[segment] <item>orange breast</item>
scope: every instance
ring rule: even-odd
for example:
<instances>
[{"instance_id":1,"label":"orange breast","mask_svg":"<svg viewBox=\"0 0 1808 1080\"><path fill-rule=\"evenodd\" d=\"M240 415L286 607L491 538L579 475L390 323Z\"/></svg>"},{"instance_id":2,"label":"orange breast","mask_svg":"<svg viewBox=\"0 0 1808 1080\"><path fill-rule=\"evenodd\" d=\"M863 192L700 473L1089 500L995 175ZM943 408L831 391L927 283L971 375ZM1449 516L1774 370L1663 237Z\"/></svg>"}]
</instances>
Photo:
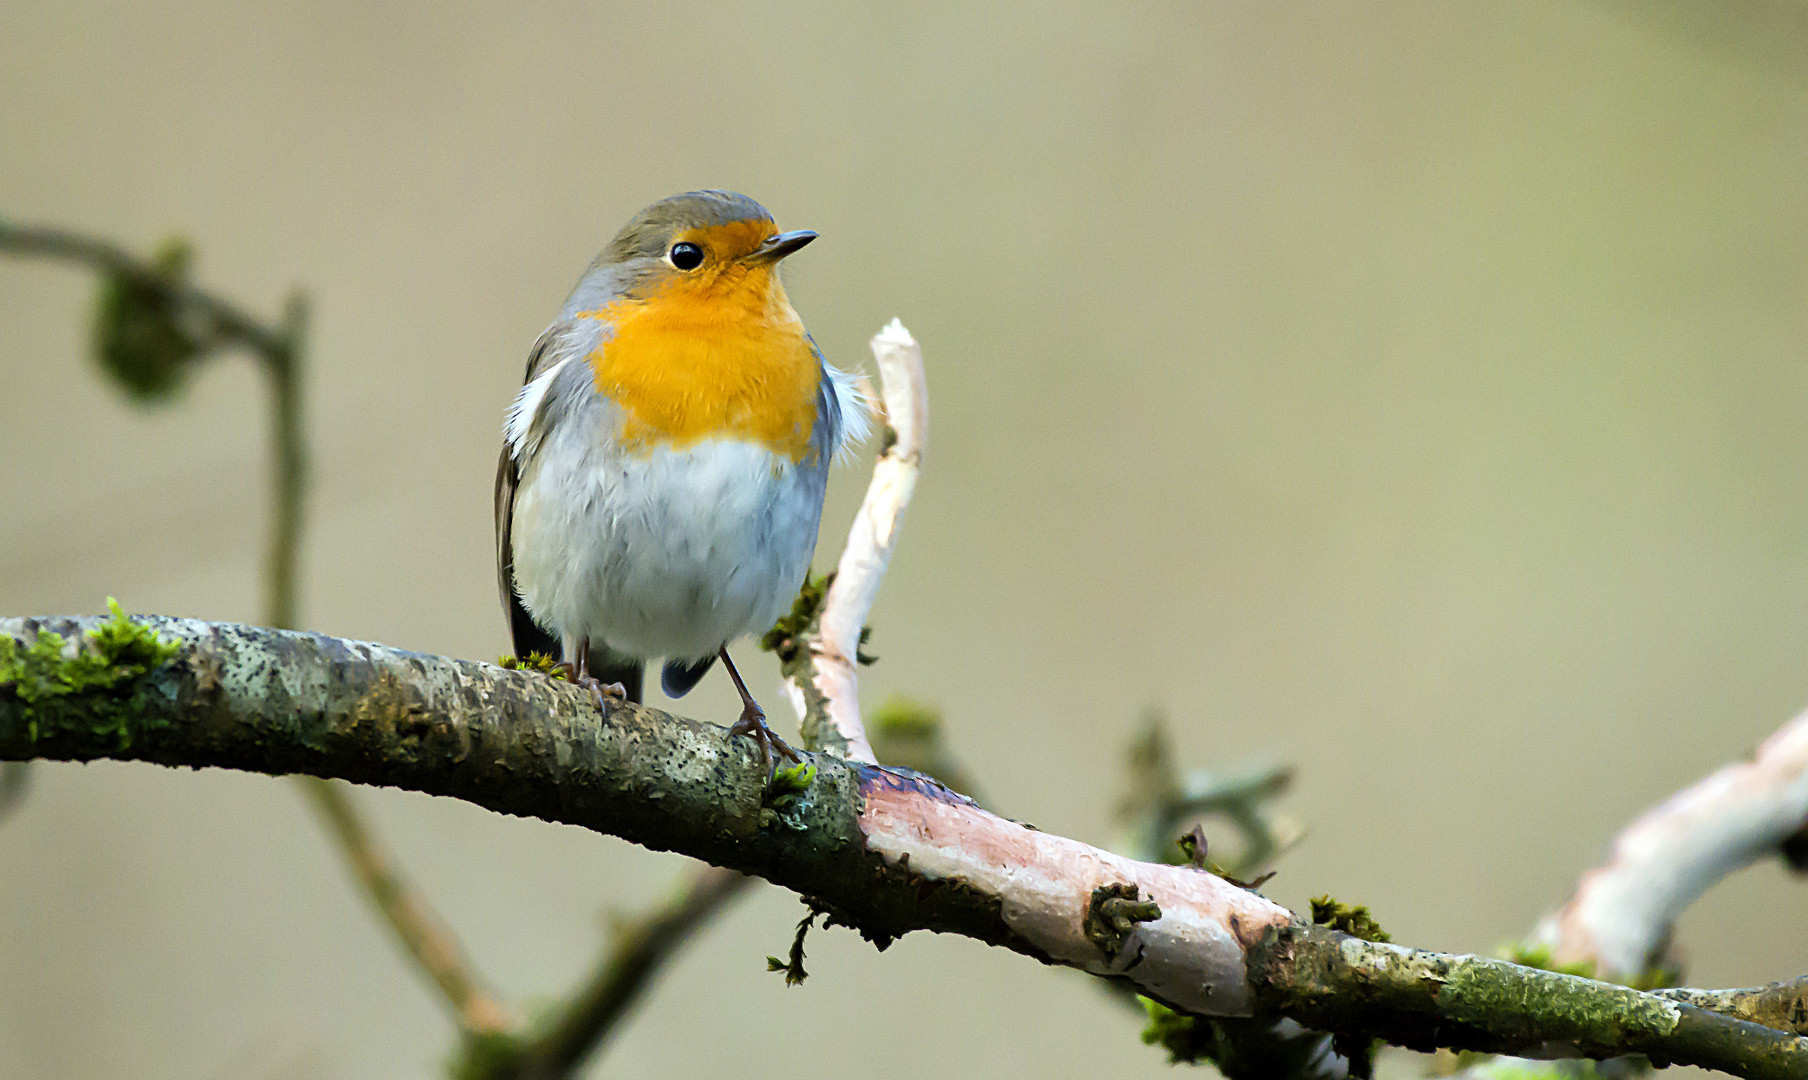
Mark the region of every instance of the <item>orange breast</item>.
<instances>
[{"instance_id":1,"label":"orange breast","mask_svg":"<svg viewBox=\"0 0 1808 1080\"><path fill-rule=\"evenodd\" d=\"M588 358L598 390L624 410L620 439L625 450L644 453L663 446L683 447L709 438L736 438L759 443L797 463L807 454L816 411L821 368L798 318L769 272L756 271L734 281L715 280L708 289L674 287L642 300L618 300L585 315L611 323L612 335Z\"/></svg>"}]
</instances>

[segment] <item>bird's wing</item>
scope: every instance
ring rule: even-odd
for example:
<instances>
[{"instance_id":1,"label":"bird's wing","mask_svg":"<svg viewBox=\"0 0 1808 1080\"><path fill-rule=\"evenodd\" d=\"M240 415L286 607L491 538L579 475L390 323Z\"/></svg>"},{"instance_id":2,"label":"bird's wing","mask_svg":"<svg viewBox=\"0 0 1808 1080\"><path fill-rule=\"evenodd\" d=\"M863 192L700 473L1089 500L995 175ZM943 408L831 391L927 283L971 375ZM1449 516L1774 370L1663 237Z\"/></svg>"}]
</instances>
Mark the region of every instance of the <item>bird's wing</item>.
<instances>
[{"instance_id":1,"label":"bird's wing","mask_svg":"<svg viewBox=\"0 0 1808 1080\"><path fill-rule=\"evenodd\" d=\"M531 452L525 436L545 398L545 386L540 382L537 400L528 403L529 391L546 372L553 350L550 346L559 335L563 324L556 324L541 335L530 352L522 391L511 406L495 482L494 505L498 584L503 606L509 617L512 643L516 657L525 658L532 651L555 657L561 655L561 643L531 620L514 588L512 545L511 539L514 503L522 466ZM526 416L521 415L524 403L532 405Z\"/></svg>"},{"instance_id":2,"label":"bird's wing","mask_svg":"<svg viewBox=\"0 0 1808 1080\"><path fill-rule=\"evenodd\" d=\"M503 606L508 616L514 655L523 659L535 652L571 661L576 657L563 657L563 642L533 620L515 589L513 573L512 532L514 504L522 470L539 446L543 416L550 396L551 383L564 363L576 355L573 345L576 327L563 319L541 335L530 352L522 390L510 409L494 487L494 505L498 584ZM644 664L612 653L597 641L586 656L589 673L606 683L621 682L630 701L641 701Z\"/></svg>"}]
</instances>

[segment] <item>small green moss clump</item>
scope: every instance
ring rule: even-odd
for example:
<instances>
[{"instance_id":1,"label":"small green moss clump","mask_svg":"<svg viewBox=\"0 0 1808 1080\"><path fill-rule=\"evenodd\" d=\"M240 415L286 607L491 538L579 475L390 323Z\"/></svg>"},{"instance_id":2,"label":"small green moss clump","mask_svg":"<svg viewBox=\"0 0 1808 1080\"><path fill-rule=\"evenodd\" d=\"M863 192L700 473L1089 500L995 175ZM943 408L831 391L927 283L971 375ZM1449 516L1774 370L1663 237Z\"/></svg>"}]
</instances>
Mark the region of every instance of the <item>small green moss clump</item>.
<instances>
[{"instance_id":1,"label":"small green moss clump","mask_svg":"<svg viewBox=\"0 0 1808 1080\"><path fill-rule=\"evenodd\" d=\"M815 764L800 762L789 766L777 768L774 772L766 794L766 801L769 806L793 800L809 787L814 778L816 771Z\"/></svg>"},{"instance_id":2,"label":"small green moss clump","mask_svg":"<svg viewBox=\"0 0 1808 1080\"><path fill-rule=\"evenodd\" d=\"M185 322L179 290L185 284L192 259L192 247L180 236L165 240L151 259L158 271L155 276L109 274L101 282L94 324L94 353L103 370L132 397L145 402L168 399L180 388L193 360L213 345Z\"/></svg>"},{"instance_id":3,"label":"small green moss clump","mask_svg":"<svg viewBox=\"0 0 1808 1080\"><path fill-rule=\"evenodd\" d=\"M73 657L64 657L66 640L56 633L41 630L32 644L23 646L11 636L0 636L0 690L14 695L22 704L27 737L36 740L46 725L60 729L78 724L117 735L119 750L130 745L129 719L137 710L137 680L174 657L181 645L163 641L154 631L131 621L113 598L107 599L112 618L88 633ZM85 706L77 711L58 708L62 699L83 694Z\"/></svg>"},{"instance_id":4,"label":"small green moss clump","mask_svg":"<svg viewBox=\"0 0 1808 1080\"><path fill-rule=\"evenodd\" d=\"M1591 979L1595 977L1595 965L1592 961L1584 960L1561 964L1555 962L1548 946L1520 943L1502 950L1502 958L1513 964Z\"/></svg>"},{"instance_id":5,"label":"small green moss clump","mask_svg":"<svg viewBox=\"0 0 1808 1080\"><path fill-rule=\"evenodd\" d=\"M531 671L559 679L568 679L567 668L559 661L548 654L536 651L528 654L526 658L511 656L503 656L498 659L498 665L506 669Z\"/></svg>"},{"instance_id":6,"label":"small green moss clump","mask_svg":"<svg viewBox=\"0 0 1808 1080\"><path fill-rule=\"evenodd\" d=\"M1325 894L1310 901L1313 922L1366 941L1387 943L1391 941L1391 936L1382 929L1365 906L1345 904Z\"/></svg>"},{"instance_id":7,"label":"small green moss clump","mask_svg":"<svg viewBox=\"0 0 1808 1080\"><path fill-rule=\"evenodd\" d=\"M1146 1045L1163 1047L1168 1053L1171 1064L1192 1063L1209 1054L1213 1040L1198 1018L1178 1012L1152 999L1139 996L1138 1001L1144 1006L1148 1022L1141 1034L1141 1040Z\"/></svg>"},{"instance_id":8,"label":"small green moss clump","mask_svg":"<svg viewBox=\"0 0 1808 1080\"><path fill-rule=\"evenodd\" d=\"M834 576L832 572L824 576L808 575L800 589L790 612L778 619L774 626L761 637L759 645L762 650L776 653L783 664L795 659L802 645L802 640L815 618Z\"/></svg>"},{"instance_id":9,"label":"small green moss clump","mask_svg":"<svg viewBox=\"0 0 1808 1080\"><path fill-rule=\"evenodd\" d=\"M788 613L780 617L771 629L761 636L758 644L762 650L775 653L783 665L789 665L799 658L807 635L813 629L828 590L836 576L832 571L823 576L807 575ZM863 627L856 648L855 659L860 666L871 666L879 658L864 651L872 631L869 627Z\"/></svg>"},{"instance_id":10,"label":"small green moss clump","mask_svg":"<svg viewBox=\"0 0 1808 1080\"><path fill-rule=\"evenodd\" d=\"M940 711L931 706L900 695L891 695L873 713L869 727L876 737L886 738L931 739L938 735L942 722Z\"/></svg>"},{"instance_id":11,"label":"small green moss clump","mask_svg":"<svg viewBox=\"0 0 1808 1080\"><path fill-rule=\"evenodd\" d=\"M522 1035L511 1032L495 1031L467 1032L460 1041L457 1055L447 1064L447 1073L451 1080L494 1080L518 1075L528 1052L528 1042Z\"/></svg>"}]
</instances>

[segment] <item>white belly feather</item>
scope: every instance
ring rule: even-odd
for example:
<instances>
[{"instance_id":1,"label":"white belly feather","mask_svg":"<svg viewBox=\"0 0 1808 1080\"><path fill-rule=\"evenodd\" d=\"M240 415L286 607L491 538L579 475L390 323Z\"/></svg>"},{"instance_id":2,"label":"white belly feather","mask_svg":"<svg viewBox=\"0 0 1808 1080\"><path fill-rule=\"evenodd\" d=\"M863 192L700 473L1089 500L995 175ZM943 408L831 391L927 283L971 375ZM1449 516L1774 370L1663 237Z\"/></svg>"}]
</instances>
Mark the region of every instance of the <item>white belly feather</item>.
<instances>
[{"instance_id":1,"label":"white belly feather","mask_svg":"<svg viewBox=\"0 0 1808 1080\"><path fill-rule=\"evenodd\" d=\"M585 636L637 658L702 659L740 635L765 631L789 607L811 563L822 506L821 476L748 442L714 440L632 456L604 450L588 432L568 431L547 438L521 477L514 504L513 553L517 589L533 618L569 641Z\"/></svg>"}]
</instances>

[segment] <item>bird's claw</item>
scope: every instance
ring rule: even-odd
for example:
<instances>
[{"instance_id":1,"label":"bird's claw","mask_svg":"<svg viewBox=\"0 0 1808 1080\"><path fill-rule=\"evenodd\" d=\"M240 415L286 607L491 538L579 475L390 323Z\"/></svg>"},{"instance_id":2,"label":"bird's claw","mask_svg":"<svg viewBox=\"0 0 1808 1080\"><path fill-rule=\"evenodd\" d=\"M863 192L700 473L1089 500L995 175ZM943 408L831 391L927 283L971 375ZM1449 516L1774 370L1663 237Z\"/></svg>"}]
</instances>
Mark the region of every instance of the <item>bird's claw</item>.
<instances>
[{"instance_id":1,"label":"bird's claw","mask_svg":"<svg viewBox=\"0 0 1808 1080\"><path fill-rule=\"evenodd\" d=\"M596 700L599 710L607 711L607 703L611 700L620 705L628 700L625 686L620 682L605 684L593 676L579 670L577 666L570 662L561 662L553 666L563 673L567 681L591 691Z\"/></svg>"},{"instance_id":2,"label":"bird's claw","mask_svg":"<svg viewBox=\"0 0 1808 1080\"><path fill-rule=\"evenodd\" d=\"M605 684L595 677L585 674L576 679L578 684L591 691L595 698L600 711L606 712L610 701L618 705L625 703L627 699L626 687L620 682Z\"/></svg>"},{"instance_id":3,"label":"bird's claw","mask_svg":"<svg viewBox=\"0 0 1808 1080\"><path fill-rule=\"evenodd\" d=\"M766 774L766 782L769 786L775 773L774 751L796 764L802 762L801 755L768 726L764 713L757 705L750 702L745 705L741 716L729 730L730 736L750 735L757 745L763 770Z\"/></svg>"}]
</instances>

